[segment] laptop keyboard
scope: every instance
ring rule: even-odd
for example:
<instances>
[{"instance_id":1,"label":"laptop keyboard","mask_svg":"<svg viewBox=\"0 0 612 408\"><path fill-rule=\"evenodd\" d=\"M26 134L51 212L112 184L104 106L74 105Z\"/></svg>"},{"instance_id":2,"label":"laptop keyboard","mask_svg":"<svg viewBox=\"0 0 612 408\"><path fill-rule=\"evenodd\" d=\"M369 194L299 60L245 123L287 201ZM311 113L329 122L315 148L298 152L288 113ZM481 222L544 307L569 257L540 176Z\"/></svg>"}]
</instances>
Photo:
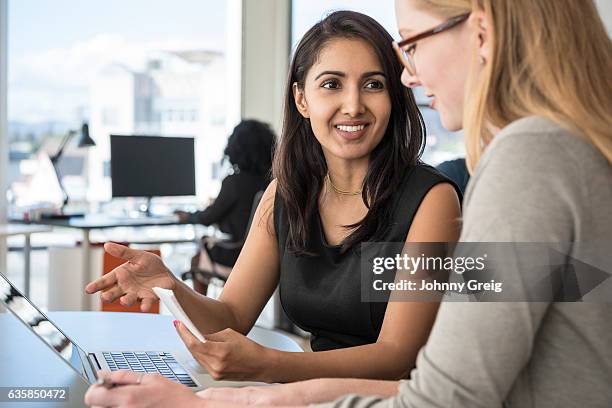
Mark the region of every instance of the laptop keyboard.
<instances>
[{"instance_id":1,"label":"laptop keyboard","mask_svg":"<svg viewBox=\"0 0 612 408\"><path fill-rule=\"evenodd\" d=\"M178 382L189 387L196 387L197 385L186 370L180 365L170 353L158 352L102 352L103 355L111 371L124 370L130 370L142 373L157 373L173 381Z\"/></svg>"}]
</instances>

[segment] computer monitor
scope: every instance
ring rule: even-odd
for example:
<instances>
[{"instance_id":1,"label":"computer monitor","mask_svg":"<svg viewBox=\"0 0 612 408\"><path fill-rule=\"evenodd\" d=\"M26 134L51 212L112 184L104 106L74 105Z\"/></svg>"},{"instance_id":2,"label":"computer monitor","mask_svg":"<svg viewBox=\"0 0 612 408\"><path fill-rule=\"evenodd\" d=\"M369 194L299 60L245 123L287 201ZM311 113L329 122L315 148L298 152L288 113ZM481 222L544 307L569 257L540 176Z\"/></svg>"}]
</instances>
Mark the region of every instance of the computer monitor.
<instances>
[{"instance_id":1,"label":"computer monitor","mask_svg":"<svg viewBox=\"0 0 612 408\"><path fill-rule=\"evenodd\" d=\"M111 135L111 163L112 197L144 197L148 198L163 196L188 196L195 195L195 174L194 139L186 137L139 136Z\"/></svg>"}]
</instances>

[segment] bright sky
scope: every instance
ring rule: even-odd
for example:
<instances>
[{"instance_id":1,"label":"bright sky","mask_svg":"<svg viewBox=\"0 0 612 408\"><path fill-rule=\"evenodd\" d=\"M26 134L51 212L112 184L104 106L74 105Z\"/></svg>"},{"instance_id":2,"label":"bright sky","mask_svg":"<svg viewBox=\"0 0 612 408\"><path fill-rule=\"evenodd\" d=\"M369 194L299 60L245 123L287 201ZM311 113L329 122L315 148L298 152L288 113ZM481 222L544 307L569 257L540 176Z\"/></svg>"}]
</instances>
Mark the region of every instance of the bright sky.
<instances>
[{"instance_id":1,"label":"bright sky","mask_svg":"<svg viewBox=\"0 0 612 408\"><path fill-rule=\"evenodd\" d=\"M74 122L79 120L78 109L89 104L88 85L103 66L115 62L120 62L134 69L140 69L150 51L164 49L225 49L225 1L211 0L9 0L9 83L8 106L9 120L28 122L57 121ZM294 45L307 29L332 10L349 9L363 12L375 18L396 38L393 0L293 0L292 41Z\"/></svg>"},{"instance_id":2,"label":"bright sky","mask_svg":"<svg viewBox=\"0 0 612 408\"><path fill-rule=\"evenodd\" d=\"M293 7L292 34L292 47L296 44L304 33L314 24L332 11L345 9L358 11L368 15L374 18L385 27L394 38L398 38L394 10L394 0L380 0L376 1L370 0L293 0Z\"/></svg>"},{"instance_id":3,"label":"bright sky","mask_svg":"<svg viewBox=\"0 0 612 408\"><path fill-rule=\"evenodd\" d=\"M9 91L8 100L9 120L36 122L49 120L74 121L78 107L88 105L88 85L101 67L113 62L120 62L137 70L141 67L150 51L164 49L176 50L201 48L223 50L225 43L225 8L218 5L225 3L212 0L63 0L42 1L38 0L9 0Z\"/></svg>"}]
</instances>

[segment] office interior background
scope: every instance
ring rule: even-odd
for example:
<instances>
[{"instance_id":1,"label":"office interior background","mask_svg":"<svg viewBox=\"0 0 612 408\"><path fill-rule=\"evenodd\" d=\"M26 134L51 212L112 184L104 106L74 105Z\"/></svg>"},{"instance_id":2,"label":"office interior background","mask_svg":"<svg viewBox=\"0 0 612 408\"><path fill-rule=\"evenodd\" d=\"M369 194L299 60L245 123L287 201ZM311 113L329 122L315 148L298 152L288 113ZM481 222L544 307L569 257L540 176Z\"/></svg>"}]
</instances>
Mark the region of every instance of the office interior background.
<instances>
[{"instance_id":1,"label":"office interior background","mask_svg":"<svg viewBox=\"0 0 612 408\"><path fill-rule=\"evenodd\" d=\"M174 209L196 210L204 207L218 192L222 178L231 170L221 160L228 135L241 118L255 118L269 123L279 134L282 115L282 96L291 51L306 30L330 10L355 9L376 18L396 38L393 0L217 0L89 0L0 0L0 173L1 177L0 216L3 225L33 208L62 204L63 194L48 162L66 135L87 122L95 147L79 148L75 136L67 146L58 165L62 183L70 199L71 210L131 216L143 203L143 197L113 197L110 173L110 135L148 135L194 138L195 157L195 195L153 198L151 208L155 214L171 214ZM125 227L92 231L92 242L116 241L135 242L144 246L151 242L167 241L157 245L166 263L177 275L188 268L202 227L187 225L139 228ZM48 296L53 285L55 256L76 247L82 235L69 228L54 228L31 235L31 298L44 309L56 307ZM426 122L428 137L424 161L434 165L464 155L462 135L445 132L419 89L416 95ZM0 244L0 269L20 287L24 287L24 235L2 237ZM610 33L612 30L612 0L596 1ZM80 268L79 262L68 262L68 268Z\"/></svg>"}]
</instances>

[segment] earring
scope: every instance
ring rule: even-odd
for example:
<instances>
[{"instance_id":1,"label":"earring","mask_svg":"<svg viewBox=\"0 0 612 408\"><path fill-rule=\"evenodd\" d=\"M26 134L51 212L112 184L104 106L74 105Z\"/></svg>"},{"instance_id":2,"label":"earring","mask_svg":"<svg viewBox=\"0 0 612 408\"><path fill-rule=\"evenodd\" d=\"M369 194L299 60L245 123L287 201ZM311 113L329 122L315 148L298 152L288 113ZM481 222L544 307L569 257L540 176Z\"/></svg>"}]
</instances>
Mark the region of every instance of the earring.
<instances>
[{"instance_id":1,"label":"earring","mask_svg":"<svg viewBox=\"0 0 612 408\"><path fill-rule=\"evenodd\" d=\"M479 61L481 65L485 65L486 61L484 56L480 55L479 57Z\"/></svg>"}]
</instances>

